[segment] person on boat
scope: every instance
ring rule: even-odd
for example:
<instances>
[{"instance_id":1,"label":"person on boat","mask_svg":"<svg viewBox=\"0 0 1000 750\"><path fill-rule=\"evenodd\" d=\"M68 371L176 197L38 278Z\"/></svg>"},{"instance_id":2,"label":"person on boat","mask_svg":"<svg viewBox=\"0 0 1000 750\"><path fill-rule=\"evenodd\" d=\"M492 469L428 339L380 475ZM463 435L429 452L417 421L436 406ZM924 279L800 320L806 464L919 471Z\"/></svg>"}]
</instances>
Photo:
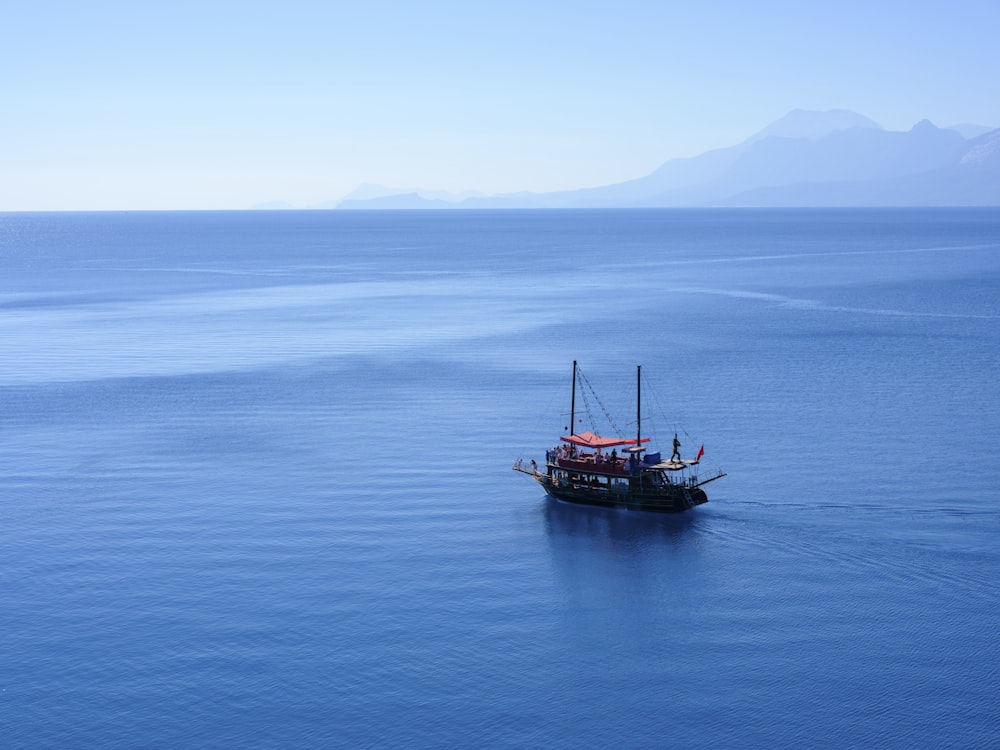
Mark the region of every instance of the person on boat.
<instances>
[{"instance_id":1,"label":"person on boat","mask_svg":"<svg viewBox=\"0 0 1000 750\"><path fill-rule=\"evenodd\" d=\"M680 448L681 444L678 437L676 432L673 439L673 452L671 456L671 462L675 457L677 461L681 461Z\"/></svg>"},{"instance_id":2,"label":"person on boat","mask_svg":"<svg viewBox=\"0 0 1000 750\"><path fill-rule=\"evenodd\" d=\"M613 464L617 464L618 455L617 454L617 450L615 449L614 448L611 454L611 463Z\"/></svg>"}]
</instances>

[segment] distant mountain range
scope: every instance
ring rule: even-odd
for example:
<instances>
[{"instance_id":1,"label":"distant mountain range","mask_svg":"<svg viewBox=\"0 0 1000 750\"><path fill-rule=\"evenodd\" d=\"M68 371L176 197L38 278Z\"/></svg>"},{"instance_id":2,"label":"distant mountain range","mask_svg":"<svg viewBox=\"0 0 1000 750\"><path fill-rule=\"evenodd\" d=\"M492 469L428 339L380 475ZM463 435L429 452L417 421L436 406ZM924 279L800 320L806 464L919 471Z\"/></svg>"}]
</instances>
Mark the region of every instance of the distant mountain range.
<instances>
[{"instance_id":1,"label":"distant mountain range","mask_svg":"<svg viewBox=\"0 0 1000 750\"><path fill-rule=\"evenodd\" d=\"M413 189L399 190L365 184L334 206L338 209L545 208L753 206L928 206L1000 205L1000 129L964 124L940 129L925 119L906 132L886 130L868 118L848 110L810 111L796 109L736 146L709 151L694 157L669 160L650 174L637 179L601 187L548 193L518 193L487 196L472 194L457 195Z\"/></svg>"}]
</instances>

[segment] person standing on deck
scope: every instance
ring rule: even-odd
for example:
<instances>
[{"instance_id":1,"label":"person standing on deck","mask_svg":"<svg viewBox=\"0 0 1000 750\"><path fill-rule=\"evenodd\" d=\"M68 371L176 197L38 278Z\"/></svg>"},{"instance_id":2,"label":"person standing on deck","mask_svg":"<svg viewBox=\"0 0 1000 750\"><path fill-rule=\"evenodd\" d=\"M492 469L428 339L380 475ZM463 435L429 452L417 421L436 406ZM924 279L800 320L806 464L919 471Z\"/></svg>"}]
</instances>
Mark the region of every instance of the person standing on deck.
<instances>
[{"instance_id":1,"label":"person standing on deck","mask_svg":"<svg viewBox=\"0 0 1000 750\"><path fill-rule=\"evenodd\" d=\"M681 461L681 456L679 450L681 445L676 432L673 439L673 452L671 458L673 461L675 457L677 461Z\"/></svg>"}]
</instances>

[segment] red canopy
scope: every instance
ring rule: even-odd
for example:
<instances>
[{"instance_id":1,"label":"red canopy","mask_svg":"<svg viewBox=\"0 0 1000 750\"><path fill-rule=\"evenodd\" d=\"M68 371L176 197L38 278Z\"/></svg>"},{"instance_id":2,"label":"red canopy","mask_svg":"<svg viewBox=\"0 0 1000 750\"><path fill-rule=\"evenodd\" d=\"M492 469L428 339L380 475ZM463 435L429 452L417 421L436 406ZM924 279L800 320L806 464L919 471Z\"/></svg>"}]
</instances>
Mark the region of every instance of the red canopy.
<instances>
[{"instance_id":1,"label":"red canopy","mask_svg":"<svg viewBox=\"0 0 1000 750\"><path fill-rule=\"evenodd\" d=\"M588 431L568 436L561 436L560 439L565 442L581 447L590 448L609 448L627 445L635 445L637 441L634 439L628 439L613 437L603 437ZM650 438L642 438L640 442L644 443L649 442Z\"/></svg>"}]
</instances>

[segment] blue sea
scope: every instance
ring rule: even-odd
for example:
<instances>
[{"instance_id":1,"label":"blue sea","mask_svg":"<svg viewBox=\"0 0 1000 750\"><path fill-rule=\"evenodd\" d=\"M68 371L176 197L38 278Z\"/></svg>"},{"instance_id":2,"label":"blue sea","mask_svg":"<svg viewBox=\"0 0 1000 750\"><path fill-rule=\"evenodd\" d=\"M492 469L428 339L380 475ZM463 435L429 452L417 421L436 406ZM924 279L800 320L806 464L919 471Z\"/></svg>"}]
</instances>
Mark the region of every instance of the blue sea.
<instances>
[{"instance_id":1,"label":"blue sea","mask_svg":"<svg viewBox=\"0 0 1000 750\"><path fill-rule=\"evenodd\" d=\"M84 213L0 214L0 742L6 748L984 748L1000 746L1000 209L738 210ZM728 476L706 486L710 502L678 516L561 505L510 466L516 458L541 460L568 427L573 359L599 396L577 405L580 429L604 430L605 412L628 435L634 429L635 367L640 364L655 403L642 424L662 451L677 431L688 458L704 443L703 471L720 467Z\"/></svg>"}]
</instances>

